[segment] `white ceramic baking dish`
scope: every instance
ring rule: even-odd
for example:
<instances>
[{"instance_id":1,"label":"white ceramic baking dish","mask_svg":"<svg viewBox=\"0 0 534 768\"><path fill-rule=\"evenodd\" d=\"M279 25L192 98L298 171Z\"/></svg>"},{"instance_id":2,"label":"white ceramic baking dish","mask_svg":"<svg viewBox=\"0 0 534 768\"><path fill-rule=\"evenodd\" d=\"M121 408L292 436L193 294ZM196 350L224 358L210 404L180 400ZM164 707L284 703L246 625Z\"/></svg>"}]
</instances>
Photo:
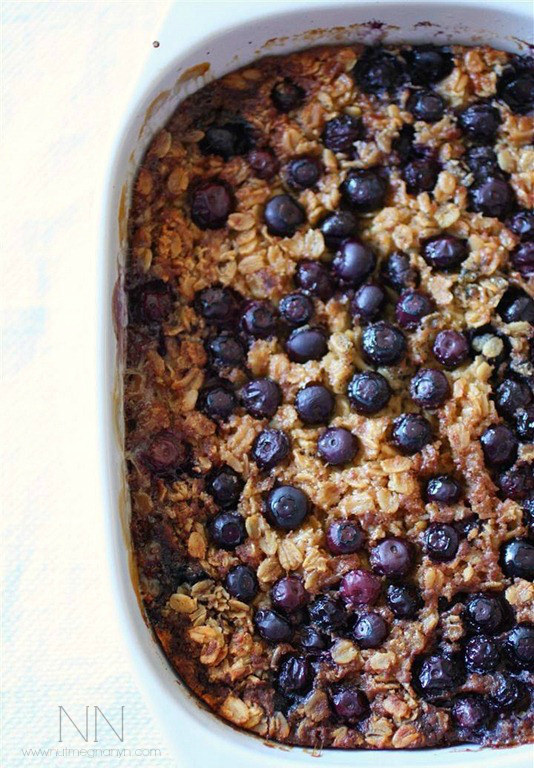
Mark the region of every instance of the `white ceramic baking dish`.
<instances>
[{"instance_id":1,"label":"white ceramic baking dish","mask_svg":"<svg viewBox=\"0 0 534 768\"><path fill-rule=\"evenodd\" d=\"M528 746L504 750L487 750L458 748L412 752L347 752L327 750L319 754L296 748L282 748L236 730L205 710L173 675L143 618L132 581L122 451L120 371L120 327L118 345L112 322L112 305L121 327L120 275L126 252L126 221L130 188L135 169L155 131L162 127L181 99L207 82L260 56L287 52L315 44L354 41L486 43L498 48L525 53L525 40L532 37L532 6L529 0L510 2L469 0L462 2L318 2L314 0L276 2L220 2L174 3L165 21L156 46L148 58L117 139L104 196L104 217L102 249L100 392L103 439L104 505L109 546L110 576L116 599L116 607L135 677L178 763L189 768L224 768L310 766L333 768L352 765L368 768L386 761L391 768L434 765L455 768L526 768L533 765L533 749Z\"/></svg>"}]
</instances>

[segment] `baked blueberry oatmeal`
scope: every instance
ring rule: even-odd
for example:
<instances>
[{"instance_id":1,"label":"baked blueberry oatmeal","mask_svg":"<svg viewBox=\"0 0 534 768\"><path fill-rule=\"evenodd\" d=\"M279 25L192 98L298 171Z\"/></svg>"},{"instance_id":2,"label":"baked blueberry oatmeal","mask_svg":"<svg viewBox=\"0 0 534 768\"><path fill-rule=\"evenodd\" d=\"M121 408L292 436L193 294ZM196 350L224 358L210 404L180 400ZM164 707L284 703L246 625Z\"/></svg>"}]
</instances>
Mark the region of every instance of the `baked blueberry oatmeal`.
<instances>
[{"instance_id":1,"label":"baked blueberry oatmeal","mask_svg":"<svg viewBox=\"0 0 534 768\"><path fill-rule=\"evenodd\" d=\"M130 252L125 278L128 302L125 396L126 454L132 511L131 529L145 614L176 673L215 712L235 725L275 741L315 748L419 748L468 742L499 746L529 742L533 733L534 578L534 69L533 60L485 47L355 47L323 47L260 62L216 80L182 103L149 148L136 178L129 222Z\"/></svg>"}]
</instances>

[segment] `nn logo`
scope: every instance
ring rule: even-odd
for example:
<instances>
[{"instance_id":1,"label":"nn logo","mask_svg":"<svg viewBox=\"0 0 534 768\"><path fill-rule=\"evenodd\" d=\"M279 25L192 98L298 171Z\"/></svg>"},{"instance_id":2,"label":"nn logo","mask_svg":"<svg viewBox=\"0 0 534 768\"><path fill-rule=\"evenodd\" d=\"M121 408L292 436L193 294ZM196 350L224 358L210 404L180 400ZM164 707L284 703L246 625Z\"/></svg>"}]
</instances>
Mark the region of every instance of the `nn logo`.
<instances>
[{"instance_id":1,"label":"nn logo","mask_svg":"<svg viewBox=\"0 0 534 768\"><path fill-rule=\"evenodd\" d=\"M85 742L91 741L97 744L104 729L107 734L110 730L120 742L124 742L124 705L120 709L120 726L119 723L119 716L115 717L115 725L98 706L91 707L87 705L85 708L85 716L78 716L78 722L76 722L69 712L63 706L59 705L59 742L63 742L65 730L72 732L73 728Z\"/></svg>"}]
</instances>

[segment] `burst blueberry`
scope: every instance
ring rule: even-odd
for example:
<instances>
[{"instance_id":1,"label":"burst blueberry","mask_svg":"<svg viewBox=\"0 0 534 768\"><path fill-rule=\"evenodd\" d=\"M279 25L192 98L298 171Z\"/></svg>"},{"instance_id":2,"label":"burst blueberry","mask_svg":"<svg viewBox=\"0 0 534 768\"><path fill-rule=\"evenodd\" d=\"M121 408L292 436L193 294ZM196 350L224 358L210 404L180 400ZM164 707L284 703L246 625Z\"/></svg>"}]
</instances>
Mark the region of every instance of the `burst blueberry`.
<instances>
[{"instance_id":1,"label":"burst blueberry","mask_svg":"<svg viewBox=\"0 0 534 768\"><path fill-rule=\"evenodd\" d=\"M253 338L268 338L274 336L276 332L276 311L272 304L266 300L254 300L246 303L243 308L243 312L241 320L241 326L244 332Z\"/></svg>"},{"instance_id":2,"label":"burst blueberry","mask_svg":"<svg viewBox=\"0 0 534 768\"><path fill-rule=\"evenodd\" d=\"M225 181L214 179L199 182L193 185L190 195L190 211L193 222L202 230L213 229L219 229L225 226L229 215L235 210L235 202L232 190Z\"/></svg>"},{"instance_id":3,"label":"burst blueberry","mask_svg":"<svg viewBox=\"0 0 534 768\"><path fill-rule=\"evenodd\" d=\"M298 262L295 274L295 281L298 287L310 294L319 298L323 301L327 301L332 297L334 290L334 285L331 273L326 265L316 260L305 259Z\"/></svg>"},{"instance_id":4,"label":"burst blueberry","mask_svg":"<svg viewBox=\"0 0 534 768\"><path fill-rule=\"evenodd\" d=\"M240 496L245 484L243 479L234 469L227 465L223 465L211 472L206 479L206 490L213 498L216 504L224 509L237 506Z\"/></svg>"},{"instance_id":5,"label":"burst blueberry","mask_svg":"<svg viewBox=\"0 0 534 768\"><path fill-rule=\"evenodd\" d=\"M252 458L261 470L271 469L286 459L290 451L290 442L288 436L282 430L274 429L265 429L259 433L252 444L251 453Z\"/></svg>"},{"instance_id":6,"label":"burst blueberry","mask_svg":"<svg viewBox=\"0 0 534 768\"><path fill-rule=\"evenodd\" d=\"M354 150L354 143L361 137L361 121L357 118L344 114L326 122L322 136L322 141L326 148L337 153L351 154Z\"/></svg>"},{"instance_id":7,"label":"burst blueberry","mask_svg":"<svg viewBox=\"0 0 534 768\"><path fill-rule=\"evenodd\" d=\"M306 95L304 89L289 78L285 78L275 84L271 92L271 98L274 105L277 110L283 113L287 113L301 106L304 101Z\"/></svg>"}]
</instances>

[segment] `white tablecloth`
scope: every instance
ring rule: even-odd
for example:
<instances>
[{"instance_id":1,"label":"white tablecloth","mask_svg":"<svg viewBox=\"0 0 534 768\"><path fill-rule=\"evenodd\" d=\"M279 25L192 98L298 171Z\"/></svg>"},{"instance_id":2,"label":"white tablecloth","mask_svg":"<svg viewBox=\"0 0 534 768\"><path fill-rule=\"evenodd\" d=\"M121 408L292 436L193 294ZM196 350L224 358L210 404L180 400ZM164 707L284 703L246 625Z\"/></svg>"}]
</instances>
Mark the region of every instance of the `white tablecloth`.
<instances>
[{"instance_id":1,"label":"white tablecloth","mask_svg":"<svg viewBox=\"0 0 534 768\"><path fill-rule=\"evenodd\" d=\"M3 731L0 764L6 768L25 766L147 766L165 768L175 765L133 682L122 647L107 579L98 468L95 362L96 358L96 271L101 189L111 140L167 7L167 0L144 2L21 2L3 2L2 203L2 313L3 343L2 450L4 542L3 666ZM58 708L61 704L79 727L85 724L85 706L90 706L89 740L86 744L64 715L63 742L58 744ZM100 716L97 744L93 732L95 704L118 730L122 705L124 709L124 741L120 743ZM129 749L132 755L91 757L91 749ZM136 756L135 750L161 749L160 756ZM23 750L53 750L49 755L25 756ZM87 748L86 756L61 751Z\"/></svg>"}]
</instances>

